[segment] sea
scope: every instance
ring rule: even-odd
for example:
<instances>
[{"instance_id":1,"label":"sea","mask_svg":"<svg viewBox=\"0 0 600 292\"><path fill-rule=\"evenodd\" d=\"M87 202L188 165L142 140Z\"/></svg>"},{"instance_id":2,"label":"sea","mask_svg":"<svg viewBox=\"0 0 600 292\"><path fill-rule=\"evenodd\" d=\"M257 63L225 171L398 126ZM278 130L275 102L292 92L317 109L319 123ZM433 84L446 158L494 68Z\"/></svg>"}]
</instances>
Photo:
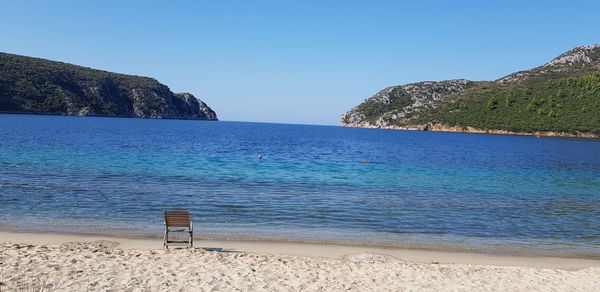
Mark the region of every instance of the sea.
<instances>
[{"instance_id":1,"label":"sea","mask_svg":"<svg viewBox=\"0 0 600 292\"><path fill-rule=\"evenodd\" d=\"M434 246L497 250L537 250L600 255L600 139L566 138L364 129L329 126L266 123L2 114L0 118L0 229L10 231L71 233L155 237L163 236L163 209L187 209L191 213L196 237L218 239L328 242L393 246Z\"/></svg>"}]
</instances>

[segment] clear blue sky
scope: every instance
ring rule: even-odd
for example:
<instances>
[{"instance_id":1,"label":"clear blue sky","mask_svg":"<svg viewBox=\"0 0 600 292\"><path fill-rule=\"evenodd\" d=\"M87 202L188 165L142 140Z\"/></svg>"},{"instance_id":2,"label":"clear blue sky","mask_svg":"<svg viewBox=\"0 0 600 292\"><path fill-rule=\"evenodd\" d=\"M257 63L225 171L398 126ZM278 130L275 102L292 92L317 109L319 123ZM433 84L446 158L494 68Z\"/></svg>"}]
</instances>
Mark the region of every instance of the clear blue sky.
<instances>
[{"instance_id":1,"label":"clear blue sky","mask_svg":"<svg viewBox=\"0 0 600 292\"><path fill-rule=\"evenodd\" d=\"M62 61L116 72L154 77L176 92L190 92L207 102L223 120L319 124L335 124L341 114L384 87L417 81L462 78L477 80L493 80L512 72L541 65L557 55L575 46L600 43L600 1L410 1L263 1L4 1L0 9L0 51Z\"/></svg>"}]
</instances>

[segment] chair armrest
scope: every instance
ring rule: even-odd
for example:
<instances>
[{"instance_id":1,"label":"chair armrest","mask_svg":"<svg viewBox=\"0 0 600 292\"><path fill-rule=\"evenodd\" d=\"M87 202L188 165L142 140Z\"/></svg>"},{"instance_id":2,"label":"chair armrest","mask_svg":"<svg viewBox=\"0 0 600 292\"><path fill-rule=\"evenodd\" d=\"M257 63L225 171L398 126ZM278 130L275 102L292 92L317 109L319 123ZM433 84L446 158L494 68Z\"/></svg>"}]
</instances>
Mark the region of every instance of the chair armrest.
<instances>
[{"instance_id":1,"label":"chair armrest","mask_svg":"<svg viewBox=\"0 0 600 292\"><path fill-rule=\"evenodd\" d=\"M193 230L193 223L190 219L190 232L194 231Z\"/></svg>"}]
</instances>

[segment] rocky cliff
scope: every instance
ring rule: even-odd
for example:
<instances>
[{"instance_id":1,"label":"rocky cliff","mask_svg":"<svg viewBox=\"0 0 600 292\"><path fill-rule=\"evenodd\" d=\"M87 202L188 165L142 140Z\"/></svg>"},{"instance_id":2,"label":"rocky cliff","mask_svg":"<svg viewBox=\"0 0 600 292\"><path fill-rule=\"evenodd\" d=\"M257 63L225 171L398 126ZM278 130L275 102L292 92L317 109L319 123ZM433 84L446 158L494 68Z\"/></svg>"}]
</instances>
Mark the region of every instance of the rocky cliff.
<instances>
[{"instance_id":1,"label":"rocky cliff","mask_svg":"<svg viewBox=\"0 0 600 292\"><path fill-rule=\"evenodd\" d=\"M339 126L393 129L470 132L477 133L524 134L558 136L597 137L600 133L600 44L596 45L578 47L562 54L542 66L510 74L495 81L475 82L461 79L437 82L422 82L386 88L344 114L339 121Z\"/></svg>"},{"instance_id":2,"label":"rocky cliff","mask_svg":"<svg viewBox=\"0 0 600 292\"><path fill-rule=\"evenodd\" d=\"M143 118L217 120L216 113L202 101L187 93L174 94L168 87L151 78L113 73L59 62L4 53L0 53L0 112L52 114L63 115L81 115L132 117Z\"/></svg>"},{"instance_id":3,"label":"rocky cliff","mask_svg":"<svg viewBox=\"0 0 600 292\"><path fill-rule=\"evenodd\" d=\"M433 106L434 101L439 100L448 95L459 92L479 84L479 82L475 82L463 79L457 79L437 82L429 81L389 87L382 90L359 105L353 108L342 116L338 125L349 127L382 128L395 128L400 123L407 121L407 117L425 110ZM422 129L421 125L407 126L407 129Z\"/></svg>"}]
</instances>

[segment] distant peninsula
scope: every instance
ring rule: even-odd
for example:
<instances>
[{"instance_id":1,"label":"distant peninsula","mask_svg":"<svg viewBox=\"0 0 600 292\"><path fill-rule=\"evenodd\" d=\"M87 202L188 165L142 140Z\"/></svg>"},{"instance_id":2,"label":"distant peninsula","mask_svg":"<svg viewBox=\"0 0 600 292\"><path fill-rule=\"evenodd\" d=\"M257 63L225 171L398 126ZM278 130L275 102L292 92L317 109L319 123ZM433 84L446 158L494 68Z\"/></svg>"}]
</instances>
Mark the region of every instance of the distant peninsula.
<instances>
[{"instance_id":1,"label":"distant peninsula","mask_svg":"<svg viewBox=\"0 0 600 292\"><path fill-rule=\"evenodd\" d=\"M169 119L217 120L217 115L209 106L189 93L174 93L165 85L152 78L114 73L60 62L5 53L0 53L0 113L24 113L78 116L100 116Z\"/></svg>"},{"instance_id":2,"label":"distant peninsula","mask_svg":"<svg viewBox=\"0 0 600 292\"><path fill-rule=\"evenodd\" d=\"M428 81L389 87L384 89L341 116L338 126L350 127L434 131L552 136L600 138L600 44L589 46L581 46L564 53L542 66L529 70L517 72L493 81L472 81L461 79L442 81Z\"/></svg>"}]
</instances>

